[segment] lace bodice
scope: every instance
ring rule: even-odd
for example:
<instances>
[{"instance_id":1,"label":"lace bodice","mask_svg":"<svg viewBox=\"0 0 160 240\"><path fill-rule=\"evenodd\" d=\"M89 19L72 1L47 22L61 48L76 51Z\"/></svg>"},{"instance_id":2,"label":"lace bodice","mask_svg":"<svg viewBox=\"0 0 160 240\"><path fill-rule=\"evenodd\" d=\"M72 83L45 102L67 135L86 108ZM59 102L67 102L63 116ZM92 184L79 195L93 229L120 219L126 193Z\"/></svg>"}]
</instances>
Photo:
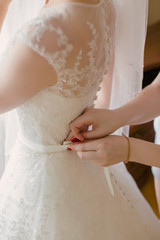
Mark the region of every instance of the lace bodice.
<instances>
[{"instance_id":1,"label":"lace bodice","mask_svg":"<svg viewBox=\"0 0 160 240\"><path fill-rule=\"evenodd\" d=\"M39 55L47 60L57 73L57 83L43 90L37 95L17 109L20 121L22 134L35 141L47 144L61 143L64 139L69 131L68 124L83 111L85 107L92 106L97 91L110 62L112 54L112 50L114 35L114 10L112 2L109 0L104 2L101 0L97 5L74 3L66 3L48 8L43 8L39 13L36 18L26 23L16 35L16 41L22 41Z\"/></svg>"},{"instance_id":2,"label":"lace bodice","mask_svg":"<svg viewBox=\"0 0 160 240\"><path fill-rule=\"evenodd\" d=\"M111 58L112 41L112 37L110 33L110 27L113 28L113 26L109 26L109 19L106 19L106 14L102 5L102 1L97 7L89 8L77 4L71 3L49 8L43 8L42 10L36 19L32 20L23 28L24 30L20 31L18 38L22 39L27 45L46 59L53 67L56 71L58 78L58 83L51 89L60 95L74 97L74 96L78 97L87 94L91 89L95 89L95 84L99 85L99 81L101 81L104 73L106 71ZM90 13L88 15L88 9Z\"/></svg>"}]
</instances>

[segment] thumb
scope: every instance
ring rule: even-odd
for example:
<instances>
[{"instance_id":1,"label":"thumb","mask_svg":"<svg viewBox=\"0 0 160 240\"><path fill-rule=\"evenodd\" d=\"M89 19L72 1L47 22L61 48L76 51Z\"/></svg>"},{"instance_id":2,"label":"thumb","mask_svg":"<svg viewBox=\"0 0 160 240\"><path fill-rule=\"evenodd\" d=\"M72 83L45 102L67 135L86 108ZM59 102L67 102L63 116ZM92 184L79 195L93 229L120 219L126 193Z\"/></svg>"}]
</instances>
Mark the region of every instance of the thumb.
<instances>
[{"instance_id":1,"label":"thumb","mask_svg":"<svg viewBox=\"0 0 160 240\"><path fill-rule=\"evenodd\" d=\"M99 128L95 128L95 130L93 127L93 129L82 133L85 140L90 140L105 137L103 136L107 136L106 135L102 129L102 132Z\"/></svg>"}]
</instances>

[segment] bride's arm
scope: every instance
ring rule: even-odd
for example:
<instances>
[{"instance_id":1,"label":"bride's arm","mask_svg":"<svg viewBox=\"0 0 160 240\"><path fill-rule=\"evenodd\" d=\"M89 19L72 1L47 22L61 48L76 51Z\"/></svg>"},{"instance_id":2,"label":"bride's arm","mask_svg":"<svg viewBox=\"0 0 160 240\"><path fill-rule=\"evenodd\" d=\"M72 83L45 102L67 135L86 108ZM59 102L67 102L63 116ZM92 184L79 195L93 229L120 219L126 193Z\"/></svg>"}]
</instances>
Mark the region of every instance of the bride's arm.
<instances>
[{"instance_id":1,"label":"bride's arm","mask_svg":"<svg viewBox=\"0 0 160 240\"><path fill-rule=\"evenodd\" d=\"M122 126L123 125L134 125L144 123L149 121L160 115L160 74L159 74L152 84L147 87L138 95L131 101L127 104L120 108L116 110L115 111L116 115L119 116L119 120Z\"/></svg>"},{"instance_id":2,"label":"bride's arm","mask_svg":"<svg viewBox=\"0 0 160 240\"><path fill-rule=\"evenodd\" d=\"M5 62L1 65L0 74L0 114L13 109L17 107L25 102L34 96L40 91L46 87L50 86L55 84L57 80L57 76L55 71L51 65L49 65L48 61L30 48L26 45L20 41L14 46L14 47L7 58Z\"/></svg>"},{"instance_id":3,"label":"bride's arm","mask_svg":"<svg viewBox=\"0 0 160 240\"><path fill-rule=\"evenodd\" d=\"M9 4L10 4L12 0L0 0L0 32L5 18L6 16L6 14L8 10Z\"/></svg>"}]
</instances>

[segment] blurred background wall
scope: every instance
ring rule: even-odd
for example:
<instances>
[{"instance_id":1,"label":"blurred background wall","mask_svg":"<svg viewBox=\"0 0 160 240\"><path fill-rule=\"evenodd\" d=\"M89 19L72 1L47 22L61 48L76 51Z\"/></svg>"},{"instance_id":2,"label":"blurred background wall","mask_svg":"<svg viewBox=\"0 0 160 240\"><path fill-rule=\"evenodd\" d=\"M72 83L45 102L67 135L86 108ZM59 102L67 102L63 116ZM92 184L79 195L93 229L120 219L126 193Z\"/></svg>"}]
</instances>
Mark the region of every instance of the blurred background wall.
<instances>
[{"instance_id":1,"label":"blurred background wall","mask_svg":"<svg viewBox=\"0 0 160 240\"><path fill-rule=\"evenodd\" d=\"M160 0L149 0L149 19L148 24L151 25L159 21L160 21Z\"/></svg>"}]
</instances>

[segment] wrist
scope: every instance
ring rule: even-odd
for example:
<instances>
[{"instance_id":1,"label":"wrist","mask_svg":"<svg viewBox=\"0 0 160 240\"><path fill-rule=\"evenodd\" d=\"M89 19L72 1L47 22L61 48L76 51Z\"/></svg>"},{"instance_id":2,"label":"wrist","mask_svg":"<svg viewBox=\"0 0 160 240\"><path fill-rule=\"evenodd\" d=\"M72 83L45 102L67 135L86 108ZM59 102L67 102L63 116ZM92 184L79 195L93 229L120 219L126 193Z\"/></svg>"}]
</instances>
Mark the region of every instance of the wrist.
<instances>
[{"instance_id":1,"label":"wrist","mask_svg":"<svg viewBox=\"0 0 160 240\"><path fill-rule=\"evenodd\" d=\"M116 113L116 116L119 122L120 126L121 127L129 125L129 126L133 124L134 126L134 120L136 113L134 112L134 108L128 107L124 105L125 106L123 106L119 108L115 109Z\"/></svg>"},{"instance_id":2,"label":"wrist","mask_svg":"<svg viewBox=\"0 0 160 240\"><path fill-rule=\"evenodd\" d=\"M112 110L114 115L114 119L116 119L117 123L117 129L122 127L126 125L128 125L128 120L126 114L123 110L123 108L118 108L114 110Z\"/></svg>"},{"instance_id":3,"label":"wrist","mask_svg":"<svg viewBox=\"0 0 160 240\"><path fill-rule=\"evenodd\" d=\"M4 0L2 1L0 0L0 7L4 7L2 8L7 7L8 7L12 0Z\"/></svg>"},{"instance_id":4,"label":"wrist","mask_svg":"<svg viewBox=\"0 0 160 240\"><path fill-rule=\"evenodd\" d=\"M124 160L124 163L127 164L130 160L130 152L131 148L130 143L130 138L126 136L124 136L124 137L127 142L127 151L126 160Z\"/></svg>"}]
</instances>

